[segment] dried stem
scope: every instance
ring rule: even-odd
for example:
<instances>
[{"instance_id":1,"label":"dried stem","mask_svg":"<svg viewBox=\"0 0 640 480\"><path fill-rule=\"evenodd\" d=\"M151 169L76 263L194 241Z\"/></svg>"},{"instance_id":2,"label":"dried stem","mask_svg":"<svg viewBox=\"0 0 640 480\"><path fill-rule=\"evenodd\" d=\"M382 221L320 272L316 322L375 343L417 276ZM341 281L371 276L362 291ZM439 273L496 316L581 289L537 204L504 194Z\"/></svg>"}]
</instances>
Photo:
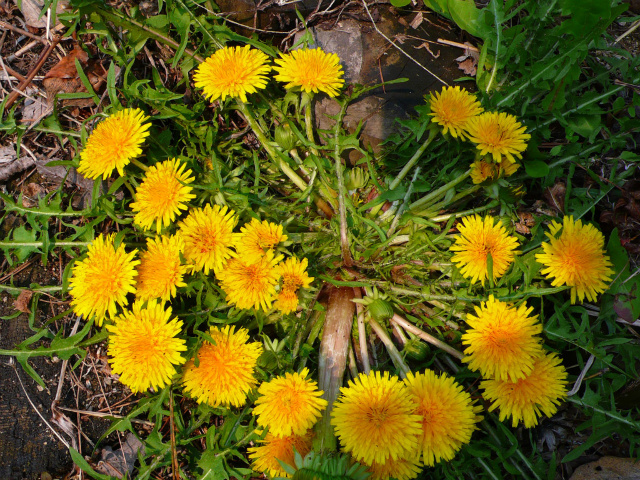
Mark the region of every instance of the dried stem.
<instances>
[{"instance_id":1,"label":"dried stem","mask_svg":"<svg viewBox=\"0 0 640 480\"><path fill-rule=\"evenodd\" d=\"M338 184L338 191L340 226L340 237L343 262L346 267L352 266L353 262L349 248L346 213L346 207L345 200L347 193L344 181L342 165L340 153L340 143L339 139L341 131L343 119L347 108L347 102L344 102L337 117L334 129L334 140L335 144L334 153L335 168Z\"/></svg>"},{"instance_id":2,"label":"dried stem","mask_svg":"<svg viewBox=\"0 0 640 480\"><path fill-rule=\"evenodd\" d=\"M396 314L395 313L391 321L399 325L407 331L419 337L462 361L464 354L420 329L408 321Z\"/></svg>"},{"instance_id":3,"label":"dried stem","mask_svg":"<svg viewBox=\"0 0 640 480\"><path fill-rule=\"evenodd\" d=\"M356 307L357 313L358 335L361 358L362 358L363 370L366 375L370 372L370 366L366 332L364 320L365 316L365 310L363 305L357 302ZM354 294L355 298L360 299L362 298L360 287L354 287Z\"/></svg>"}]
</instances>

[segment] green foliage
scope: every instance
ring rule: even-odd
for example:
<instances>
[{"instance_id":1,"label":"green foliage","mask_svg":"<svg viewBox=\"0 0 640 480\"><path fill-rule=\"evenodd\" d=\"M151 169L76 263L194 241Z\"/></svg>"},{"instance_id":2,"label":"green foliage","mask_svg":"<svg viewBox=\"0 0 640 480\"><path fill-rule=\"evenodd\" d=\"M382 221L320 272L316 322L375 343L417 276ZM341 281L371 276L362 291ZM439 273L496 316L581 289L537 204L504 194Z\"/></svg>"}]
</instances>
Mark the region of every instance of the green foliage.
<instances>
[{"instance_id":1,"label":"green foliage","mask_svg":"<svg viewBox=\"0 0 640 480\"><path fill-rule=\"evenodd\" d=\"M291 466L279 461L280 464L293 480L364 480L370 476L365 466L352 462L347 455L340 455L326 454L322 455L311 452L303 458L296 450L295 455L295 466ZM275 477L281 480L287 477Z\"/></svg>"}]
</instances>

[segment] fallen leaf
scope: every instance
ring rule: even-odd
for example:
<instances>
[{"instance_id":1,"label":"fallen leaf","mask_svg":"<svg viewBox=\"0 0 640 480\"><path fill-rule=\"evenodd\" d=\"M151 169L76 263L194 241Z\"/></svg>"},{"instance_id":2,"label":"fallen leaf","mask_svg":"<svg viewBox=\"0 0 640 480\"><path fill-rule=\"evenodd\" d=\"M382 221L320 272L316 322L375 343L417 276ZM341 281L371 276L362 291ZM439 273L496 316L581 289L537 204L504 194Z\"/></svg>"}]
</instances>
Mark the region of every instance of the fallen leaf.
<instances>
[{"instance_id":1,"label":"fallen leaf","mask_svg":"<svg viewBox=\"0 0 640 480\"><path fill-rule=\"evenodd\" d=\"M416 15L412 21L411 21L410 25L413 29L417 29L423 22L424 21L423 14L420 10Z\"/></svg>"},{"instance_id":2,"label":"fallen leaf","mask_svg":"<svg viewBox=\"0 0 640 480\"><path fill-rule=\"evenodd\" d=\"M440 51L439 49L437 54L434 54L430 48L429 44L426 42L424 42L422 43L416 47L413 48L417 49L424 48L434 57L432 58L438 58L440 55Z\"/></svg>"},{"instance_id":3,"label":"fallen leaf","mask_svg":"<svg viewBox=\"0 0 640 480\"><path fill-rule=\"evenodd\" d=\"M42 16L41 13L44 7L44 1L34 0L14 0L20 9L27 25L28 26L38 29L47 27L47 15L46 10ZM64 12L66 8L68 8L69 4L68 0L59 0L57 3L56 12L59 14ZM57 16L56 17L58 24L60 23ZM51 23L49 27L54 27Z\"/></svg>"},{"instance_id":4,"label":"fallen leaf","mask_svg":"<svg viewBox=\"0 0 640 480\"><path fill-rule=\"evenodd\" d=\"M23 290L14 302L14 308L19 311L23 313L31 313L29 307L29 303L33 295L33 292L29 290Z\"/></svg>"},{"instance_id":5,"label":"fallen leaf","mask_svg":"<svg viewBox=\"0 0 640 480\"><path fill-rule=\"evenodd\" d=\"M566 185L562 182L558 182L554 185L544 190L543 195L548 205L554 209L559 213L564 213L564 200L566 192Z\"/></svg>"},{"instance_id":6,"label":"fallen leaf","mask_svg":"<svg viewBox=\"0 0 640 480\"><path fill-rule=\"evenodd\" d=\"M134 465L137 459L138 451L141 450L144 456L144 444L133 434L129 432L124 443L122 443L122 448L114 451L108 446L104 448L101 453L101 459L95 467L96 471L119 478L123 478L126 472L129 477L133 471Z\"/></svg>"},{"instance_id":7,"label":"fallen leaf","mask_svg":"<svg viewBox=\"0 0 640 480\"><path fill-rule=\"evenodd\" d=\"M535 224L535 219L531 213L527 212L518 212L519 222L515 224L515 228L517 232L524 235L531 233L531 229Z\"/></svg>"},{"instance_id":8,"label":"fallen leaf","mask_svg":"<svg viewBox=\"0 0 640 480\"><path fill-rule=\"evenodd\" d=\"M100 62L89 59L88 54L83 49L76 45L73 50L49 71L45 76L43 80L43 84L46 90L49 103L53 104L56 94L61 93L82 93L87 91L78 74L75 61L78 60L94 91L100 93L104 88L106 80L106 71ZM94 101L91 97L81 99L67 99L62 102L62 106L75 106L84 107L93 105Z\"/></svg>"},{"instance_id":9,"label":"fallen leaf","mask_svg":"<svg viewBox=\"0 0 640 480\"><path fill-rule=\"evenodd\" d=\"M458 64L458 68L464 72L466 74L470 76L475 76L477 72L477 63L471 58L467 58L467 59L463 61Z\"/></svg>"}]
</instances>

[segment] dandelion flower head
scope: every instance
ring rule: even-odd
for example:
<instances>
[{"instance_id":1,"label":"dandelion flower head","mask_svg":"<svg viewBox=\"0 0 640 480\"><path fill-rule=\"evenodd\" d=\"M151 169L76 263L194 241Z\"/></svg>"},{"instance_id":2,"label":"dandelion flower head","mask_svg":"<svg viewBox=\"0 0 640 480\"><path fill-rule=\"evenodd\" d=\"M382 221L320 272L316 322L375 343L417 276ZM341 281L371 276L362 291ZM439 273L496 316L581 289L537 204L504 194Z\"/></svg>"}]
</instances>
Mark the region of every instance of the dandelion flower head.
<instances>
[{"instance_id":1,"label":"dandelion flower head","mask_svg":"<svg viewBox=\"0 0 640 480\"><path fill-rule=\"evenodd\" d=\"M283 232L283 226L268 222L267 220L261 222L257 219L253 218L249 224L245 224L241 229L240 233L234 234L234 245L239 257L246 263L253 263L257 262L265 256L266 252L273 249L282 242L286 241L288 237Z\"/></svg>"},{"instance_id":2,"label":"dandelion flower head","mask_svg":"<svg viewBox=\"0 0 640 480\"><path fill-rule=\"evenodd\" d=\"M148 231L156 221L156 229L159 234L163 226L169 226L181 212L179 211L188 209L187 203L196 196L191 193L192 189L188 184L194 181L191 170L185 170L187 164L181 163L179 159L174 158L150 167L146 173L145 177L136 192L136 201L131 204L131 208L135 212L134 223Z\"/></svg>"},{"instance_id":3,"label":"dandelion flower head","mask_svg":"<svg viewBox=\"0 0 640 480\"><path fill-rule=\"evenodd\" d=\"M536 254L536 260L545 267L540 272L549 279L553 278L552 286L566 285L571 287L571 302L575 303L577 298L581 303L586 298L590 301L596 301L597 295L605 291L613 274L612 264L604 249L604 235L591 224L582 225L581 220L574 221L572 216L565 216L562 225L553 221L550 227L550 232L545 233L550 241L542 244L544 253Z\"/></svg>"},{"instance_id":4,"label":"dandelion flower head","mask_svg":"<svg viewBox=\"0 0 640 480\"><path fill-rule=\"evenodd\" d=\"M297 293L299 288L308 288L313 281L313 277L309 277L306 270L308 265L308 261L305 257L301 261L294 257L290 257L276 267L278 273L282 278L282 286L281 290L278 294L275 307L284 314L290 313L296 310L298 305L298 298Z\"/></svg>"},{"instance_id":5,"label":"dandelion flower head","mask_svg":"<svg viewBox=\"0 0 640 480\"><path fill-rule=\"evenodd\" d=\"M277 73L275 79L286 84L287 89L298 87L308 93L321 91L332 97L336 97L344 84L343 73L339 57L333 53L327 53L318 48L313 49L298 49L286 54L275 60L276 65L274 69Z\"/></svg>"},{"instance_id":6,"label":"dandelion flower head","mask_svg":"<svg viewBox=\"0 0 640 480\"><path fill-rule=\"evenodd\" d=\"M113 114L98 124L89 137L84 148L80 154L80 163L77 171L89 179L96 179L100 177L107 179L116 168L121 177L125 175L124 168L133 159L139 156L142 152L141 145L149 134L150 123L143 123L149 119L140 109L123 109Z\"/></svg>"},{"instance_id":7,"label":"dandelion flower head","mask_svg":"<svg viewBox=\"0 0 640 480\"><path fill-rule=\"evenodd\" d=\"M285 289L278 292L274 306L277 310L283 314L288 314L297 310L298 305L299 301L297 293L298 292L286 289Z\"/></svg>"},{"instance_id":8,"label":"dandelion flower head","mask_svg":"<svg viewBox=\"0 0 640 480\"><path fill-rule=\"evenodd\" d=\"M557 407L566 396L567 373L556 354L543 354L535 360L532 372L525 378L519 379L515 382L495 379L482 381L481 386L484 390L483 397L492 402L489 411L500 408L499 420L503 421L510 417L514 428L522 421L526 429L538 425L538 418L542 413L549 418L556 413Z\"/></svg>"},{"instance_id":9,"label":"dandelion flower head","mask_svg":"<svg viewBox=\"0 0 640 480\"><path fill-rule=\"evenodd\" d=\"M279 376L268 382L262 383L258 390L260 397L256 400L253 414L257 416L257 425L264 427L268 427L271 434L280 437L293 435L302 435L313 426L323 410L327 405L327 401L319 397L324 393L318 389L316 382L307 378L309 372L306 368L300 373L287 373L283 376Z\"/></svg>"},{"instance_id":10,"label":"dandelion flower head","mask_svg":"<svg viewBox=\"0 0 640 480\"><path fill-rule=\"evenodd\" d=\"M462 223L458 225L459 234L450 248L455 253L450 261L458 265L462 274L466 278L470 278L472 283L480 281L483 286L488 276L488 254L491 254L494 280L505 273L514 259L518 242L515 237L508 235L505 228L499 220L496 225L494 217L490 216L483 218L477 215L462 217Z\"/></svg>"},{"instance_id":11,"label":"dandelion flower head","mask_svg":"<svg viewBox=\"0 0 640 480\"><path fill-rule=\"evenodd\" d=\"M418 405L416 412L421 416L422 422L419 451L423 458L424 465L433 466L442 460L448 461L452 460L463 444L469 443L476 424L482 418L476 415L479 408L473 407L470 395L451 377L445 374L438 376L431 370L426 369L424 373L413 374L409 373L404 381L408 389L409 395Z\"/></svg>"},{"instance_id":12,"label":"dandelion flower head","mask_svg":"<svg viewBox=\"0 0 640 480\"><path fill-rule=\"evenodd\" d=\"M127 294L136 292L134 277L138 274L134 268L141 262L134 260L137 250L127 253L123 243L116 249L114 245L114 234L105 236L100 235L89 245L87 257L74 266L70 283L71 305L75 313L89 320L94 314L97 326L101 325L106 315L113 317L117 314L117 305L123 306L128 305Z\"/></svg>"},{"instance_id":13,"label":"dandelion flower head","mask_svg":"<svg viewBox=\"0 0 640 480\"><path fill-rule=\"evenodd\" d=\"M237 222L237 218L234 211L225 206L221 207L217 205L213 206L207 204L204 208L192 209L186 219L179 224L179 230L184 242L184 258L194 271L203 271L206 276L211 269L216 273L220 271L225 263L231 256L233 252L231 248L233 244L233 230Z\"/></svg>"},{"instance_id":14,"label":"dandelion flower head","mask_svg":"<svg viewBox=\"0 0 640 480\"><path fill-rule=\"evenodd\" d=\"M184 370L183 383L186 392L200 403L204 403L215 407L221 405L239 407L245 404L247 394L257 383L254 373L257 360L262 352L261 344L257 342L249 342L248 330L240 328L236 333L233 328L227 325L222 328L211 327L209 333L216 344L205 341L197 353L198 366L193 359L187 363Z\"/></svg>"},{"instance_id":15,"label":"dandelion flower head","mask_svg":"<svg viewBox=\"0 0 640 480\"><path fill-rule=\"evenodd\" d=\"M416 402L410 397L404 384L396 377L390 377L388 372L381 373L372 371L368 375L361 374L347 386L340 389L341 395L334 404L331 423L335 428L336 433L344 450L350 452L353 458L371 465L374 461L382 465L389 459L394 460L408 458L417 452L419 436L422 432L421 416L414 413L417 407Z\"/></svg>"},{"instance_id":16,"label":"dandelion flower head","mask_svg":"<svg viewBox=\"0 0 640 480\"><path fill-rule=\"evenodd\" d=\"M172 308L165 309L163 304L151 299L144 308L142 302L135 302L131 311L126 311L115 319L114 324L106 327L110 334L108 350L112 371L120 375L120 382L127 386L135 393L146 391L150 388L160 389L169 384L176 373L175 366L186 362L180 352L188 350L184 340L176 337L182 330L182 321L171 318Z\"/></svg>"},{"instance_id":17,"label":"dandelion flower head","mask_svg":"<svg viewBox=\"0 0 640 480\"><path fill-rule=\"evenodd\" d=\"M464 361L469 363L469 368L474 371L479 370L483 377L514 381L525 377L531 373L535 359L543 353L541 339L537 336L542 330L542 326L537 320L537 316L530 316L533 308L527 308L524 303L517 308L513 307L490 296L488 301L482 303L480 307L475 307L476 316L467 313L467 322L471 328L462 336L462 343L467 346L464 352L466 356Z\"/></svg>"},{"instance_id":18,"label":"dandelion flower head","mask_svg":"<svg viewBox=\"0 0 640 480\"><path fill-rule=\"evenodd\" d=\"M442 126L444 134L449 133L455 138L465 138L467 135L467 127L470 120L480 114L484 110L474 95L463 89L458 86L454 87L443 87L442 92L432 92L430 98L430 102L432 121Z\"/></svg>"},{"instance_id":19,"label":"dandelion flower head","mask_svg":"<svg viewBox=\"0 0 640 480\"><path fill-rule=\"evenodd\" d=\"M247 94L254 93L258 90L265 88L268 80L267 76L272 68L268 64L268 56L262 51L246 46L224 47L217 51L197 67L194 77L195 87L203 89L204 97L213 102L219 98L224 101L227 96L234 98L240 98L243 102L247 102Z\"/></svg>"},{"instance_id":20,"label":"dandelion flower head","mask_svg":"<svg viewBox=\"0 0 640 480\"><path fill-rule=\"evenodd\" d=\"M282 468L278 461L279 460L286 464L293 466L295 461L295 457L294 448L303 458L311 451L313 436L313 432L309 431L302 435L291 435L283 437L277 437L268 432L264 440L259 440L260 446L248 448L249 457L252 461L252 466L255 471L268 473L273 477L290 477Z\"/></svg>"},{"instance_id":21,"label":"dandelion flower head","mask_svg":"<svg viewBox=\"0 0 640 480\"><path fill-rule=\"evenodd\" d=\"M170 237L164 236L153 239L147 239L147 249L140 255L140 263L137 269L138 273L136 298L144 301L155 298L159 298L166 302L177 294L177 288L186 286L183 277L189 268L181 263L180 254L184 244L180 235Z\"/></svg>"},{"instance_id":22,"label":"dandelion flower head","mask_svg":"<svg viewBox=\"0 0 640 480\"><path fill-rule=\"evenodd\" d=\"M507 161L514 163L516 158L522 158L522 152L526 151L527 145L526 141L530 139L530 135L525 133L526 127L522 126L517 120L515 116L502 112L485 112L469 120L467 127L468 137L472 142L477 144L477 148L482 156L490 154L496 163L500 163L505 157Z\"/></svg>"},{"instance_id":23,"label":"dandelion flower head","mask_svg":"<svg viewBox=\"0 0 640 480\"><path fill-rule=\"evenodd\" d=\"M266 312L270 309L276 296L276 287L279 277L276 267L283 256L274 257L274 252L270 250L258 262L250 264L239 258L232 258L226 264L224 270L218 274L220 285L226 294L227 303L240 309L261 308Z\"/></svg>"}]
</instances>

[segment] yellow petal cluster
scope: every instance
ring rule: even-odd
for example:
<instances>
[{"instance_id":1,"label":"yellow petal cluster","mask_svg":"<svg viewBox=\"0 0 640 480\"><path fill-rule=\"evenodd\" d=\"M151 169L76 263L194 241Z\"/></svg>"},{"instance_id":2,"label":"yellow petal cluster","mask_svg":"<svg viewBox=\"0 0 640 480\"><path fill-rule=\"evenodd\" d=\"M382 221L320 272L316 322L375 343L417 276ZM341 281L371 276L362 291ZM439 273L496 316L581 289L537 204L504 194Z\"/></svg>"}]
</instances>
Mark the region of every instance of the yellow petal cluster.
<instances>
[{"instance_id":1,"label":"yellow petal cluster","mask_svg":"<svg viewBox=\"0 0 640 480\"><path fill-rule=\"evenodd\" d=\"M188 268L181 263L180 254L184 247L184 243L179 235L169 237L163 236L152 239L147 239L147 250L141 253L138 269L137 298L144 301L155 298L159 298L166 302L177 294L177 288L187 286L182 277L186 274Z\"/></svg>"},{"instance_id":2,"label":"yellow petal cluster","mask_svg":"<svg viewBox=\"0 0 640 480\"><path fill-rule=\"evenodd\" d=\"M430 102L432 122L439 124L442 128L444 134L450 133L455 138L465 138L467 135L467 128L470 120L480 114L484 110L474 95L463 89L458 86L453 87L443 87L442 92L433 92L430 97Z\"/></svg>"},{"instance_id":3,"label":"yellow petal cluster","mask_svg":"<svg viewBox=\"0 0 640 480\"><path fill-rule=\"evenodd\" d=\"M313 49L297 49L281 56L281 58L275 60L276 65L274 69L277 73L275 79L286 84L285 88L290 89L299 87L302 91L309 93L325 92L329 97L336 97L344 84L343 73L339 57L333 53L326 53L317 47Z\"/></svg>"},{"instance_id":4,"label":"yellow petal cluster","mask_svg":"<svg viewBox=\"0 0 640 480\"><path fill-rule=\"evenodd\" d=\"M114 244L115 234L105 236L101 234L88 246L88 252L85 259L75 264L70 281L71 306L76 314L88 319L95 316L96 323L99 327L106 316L114 317L117 312L117 305L123 306L128 305L127 294L136 292L135 283L136 270L135 266L141 262L134 260L137 250L127 253L123 243L117 249Z\"/></svg>"},{"instance_id":5,"label":"yellow petal cluster","mask_svg":"<svg viewBox=\"0 0 640 480\"><path fill-rule=\"evenodd\" d=\"M150 167L136 192L136 201L130 204L131 208L135 213L134 223L141 226L143 230L149 230L155 221L158 234L163 228L169 226L179 214L181 210L187 210L187 203L196 197L191 193L192 189L188 184L194 181L191 170L185 170L187 164L181 163L179 159L173 158Z\"/></svg>"},{"instance_id":6,"label":"yellow petal cluster","mask_svg":"<svg viewBox=\"0 0 640 480\"><path fill-rule=\"evenodd\" d=\"M462 337L462 343L467 346L464 361L468 363L471 370L479 370L483 377L514 381L525 377L531 373L535 359L543 353L541 340L538 336L542 331L542 326L537 320L537 316L531 316L533 309L523 304L516 308L497 300L491 295L488 301L482 303L480 307L475 307L476 315L467 314L467 322L470 327Z\"/></svg>"},{"instance_id":7,"label":"yellow petal cluster","mask_svg":"<svg viewBox=\"0 0 640 480\"><path fill-rule=\"evenodd\" d=\"M545 267L540 272L548 278L552 280L552 286L566 285L571 287L571 302L576 304L576 300L582 302L585 298L590 301L596 301L598 294L606 290L613 274L611 261L604 251L604 236L591 224L582 225L581 220L574 221L573 216L564 216L562 225L553 221L549 230L546 234L550 241L542 244L543 253L536 254L536 260Z\"/></svg>"},{"instance_id":8,"label":"yellow petal cluster","mask_svg":"<svg viewBox=\"0 0 640 480\"><path fill-rule=\"evenodd\" d=\"M198 401L213 406L219 405L240 407L245 404L247 394L257 383L254 373L256 362L262 351L261 343L249 342L248 330L241 328L234 332L235 327L227 325L221 328L215 327L210 328L209 334L215 343L205 341L196 354L196 359L190 360L184 368L183 381L185 392Z\"/></svg>"},{"instance_id":9,"label":"yellow petal cluster","mask_svg":"<svg viewBox=\"0 0 640 480\"><path fill-rule=\"evenodd\" d=\"M264 427L268 427L271 434L280 437L292 435L302 435L313 426L327 405L327 401L321 398L323 392L318 389L316 382L307 378L310 371L306 368L300 373L287 373L283 376L278 376L268 382L263 382L258 390L260 397L255 401L256 406L252 414L257 416L257 425Z\"/></svg>"},{"instance_id":10,"label":"yellow petal cluster","mask_svg":"<svg viewBox=\"0 0 640 480\"><path fill-rule=\"evenodd\" d=\"M141 146L148 135L149 123L144 123L149 118L139 109L132 109L128 108L119 111L111 115L106 119L100 122L89 137L84 148L80 154L80 160L78 172L90 179L96 179L100 177L107 179L112 173L116 169L120 175L125 176L124 167L141 154L142 150Z\"/></svg>"},{"instance_id":11,"label":"yellow petal cluster","mask_svg":"<svg viewBox=\"0 0 640 480\"><path fill-rule=\"evenodd\" d=\"M527 141L531 136L525 133L526 129L513 115L503 112L485 112L470 119L467 124L468 139L476 144L481 155L490 155L496 163L501 163L504 157L508 162L514 163L516 158L522 158L522 154L527 148Z\"/></svg>"},{"instance_id":12,"label":"yellow petal cluster","mask_svg":"<svg viewBox=\"0 0 640 480\"><path fill-rule=\"evenodd\" d=\"M164 305L152 299L146 306L141 302L135 302L131 311L126 311L115 319L114 324L106 327L110 334L108 347L109 361L113 372L120 375L120 382L127 386L135 393L146 391L150 388L160 389L169 384L176 373L176 366L186 362L180 353L187 350L186 341L176 337L182 330L182 321L171 318L172 311L170 307L165 310Z\"/></svg>"},{"instance_id":13,"label":"yellow petal cluster","mask_svg":"<svg viewBox=\"0 0 640 480\"><path fill-rule=\"evenodd\" d=\"M277 437L268 432L263 440L259 440L259 446L248 448L249 457L252 461L252 466L255 471L267 473L273 477L290 477L282 468L278 461L279 460L286 464L293 466L295 457L294 449L303 457L307 455L311 450L313 436L313 432L310 430L301 435L290 435L282 437Z\"/></svg>"},{"instance_id":14,"label":"yellow petal cluster","mask_svg":"<svg viewBox=\"0 0 640 480\"><path fill-rule=\"evenodd\" d=\"M483 286L488 276L488 255L491 254L493 275L494 280L505 273L514 259L518 245L517 239L507 233L505 227L491 216L487 216L483 219L479 214L462 218L462 224L458 225L459 234L450 249L454 254L450 261L457 264L461 274L473 283L480 281Z\"/></svg>"}]
</instances>

